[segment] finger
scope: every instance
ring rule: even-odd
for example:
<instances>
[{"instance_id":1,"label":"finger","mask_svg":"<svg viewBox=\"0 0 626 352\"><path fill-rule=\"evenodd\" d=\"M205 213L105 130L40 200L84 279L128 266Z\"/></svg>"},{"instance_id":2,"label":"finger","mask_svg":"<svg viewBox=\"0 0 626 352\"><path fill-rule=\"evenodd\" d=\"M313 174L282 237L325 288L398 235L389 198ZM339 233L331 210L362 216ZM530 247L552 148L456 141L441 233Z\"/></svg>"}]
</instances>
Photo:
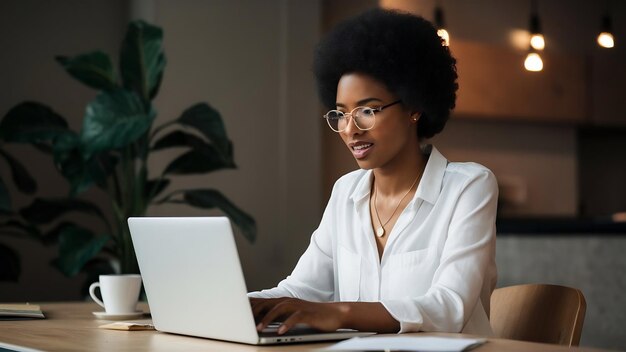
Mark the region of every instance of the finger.
<instances>
[{"instance_id":1,"label":"finger","mask_svg":"<svg viewBox=\"0 0 626 352\"><path fill-rule=\"evenodd\" d=\"M277 298L261 299L256 305L252 307L253 315L255 316L255 320L259 320L263 316L276 305L285 301L296 302L299 300L288 297L281 297Z\"/></svg>"},{"instance_id":2,"label":"finger","mask_svg":"<svg viewBox=\"0 0 626 352\"><path fill-rule=\"evenodd\" d=\"M296 311L287 318L280 326L277 332L280 336L281 335L285 333L295 326L296 324L304 322L304 318L305 314L304 314L300 311Z\"/></svg>"},{"instance_id":3,"label":"finger","mask_svg":"<svg viewBox=\"0 0 626 352\"><path fill-rule=\"evenodd\" d=\"M288 301L280 303L276 305L270 310L265 314L261 321L257 326L258 331L265 329L264 328L279 317L287 315L291 315L294 308Z\"/></svg>"},{"instance_id":4,"label":"finger","mask_svg":"<svg viewBox=\"0 0 626 352\"><path fill-rule=\"evenodd\" d=\"M252 307L252 314L254 315L254 319L258 321L259 320L271 309L277 304L271 300L263 300Z\"/></svg>"},{"instance_id":5,"label":"finger","mask_svg":"<svg viewBox=\"0 0 626 352\"><path fill-rule=\"evenodd\" d=\"M262 299L264 300L260 301L252 307L252 311L254 316L256 320L261 320L259 319L263 316L277 304L281 302L284 299Z\"/></svg>"}]
</instances>

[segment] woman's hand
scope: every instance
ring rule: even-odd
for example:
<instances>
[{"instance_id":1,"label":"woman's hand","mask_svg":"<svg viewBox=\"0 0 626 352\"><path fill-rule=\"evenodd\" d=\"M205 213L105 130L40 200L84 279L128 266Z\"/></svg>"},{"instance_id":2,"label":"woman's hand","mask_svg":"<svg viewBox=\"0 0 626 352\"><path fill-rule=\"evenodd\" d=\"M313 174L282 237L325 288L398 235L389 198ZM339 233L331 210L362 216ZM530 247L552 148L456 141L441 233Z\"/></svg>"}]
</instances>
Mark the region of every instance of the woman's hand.
<instances>
[{"instance_id":1,"label":"woman's hand","mask_svg":"<svg viewBox=\"0 0 626 352\"><path fill-rule=\"evenodd\" d=\"M269 324L274 321L279 320L283 321L278 330L278 334L283 334L297 324L302 323L323 331L334 331L342 327L343 319L346 307L344 307L339 303L323 303L311 302L294 298L276 298L270 299L250 298L252 309L255 319L258 323L257 330L261 331Z\"/></svg>"}]
</instances>

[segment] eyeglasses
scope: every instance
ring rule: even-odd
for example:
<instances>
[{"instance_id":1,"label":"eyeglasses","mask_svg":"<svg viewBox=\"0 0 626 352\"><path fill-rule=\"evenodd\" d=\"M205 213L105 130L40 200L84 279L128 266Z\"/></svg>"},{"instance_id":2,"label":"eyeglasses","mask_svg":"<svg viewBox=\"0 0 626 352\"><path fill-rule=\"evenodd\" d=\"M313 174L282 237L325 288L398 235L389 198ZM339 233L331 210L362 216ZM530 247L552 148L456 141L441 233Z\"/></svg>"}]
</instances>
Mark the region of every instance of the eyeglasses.
<instances>
[{"instance_id":1,"label":"eyeglasses","mask_svg":"<svg viewBox=\"0 0 626 352\"><path fill-rule=\"evenodd\" d=\"M375 114L376 112L380 112L386 108L401 102L401 100L398 100L380 107L375 108L363 106L356 107L349 114L338 110L331 110L324 115L323 116L332 130L336 132L341 132L345 131L350 122L349 117L354 119L354 123L358 129L364 131L372 129L376 123Z\"/></svg>"}]
</instances>

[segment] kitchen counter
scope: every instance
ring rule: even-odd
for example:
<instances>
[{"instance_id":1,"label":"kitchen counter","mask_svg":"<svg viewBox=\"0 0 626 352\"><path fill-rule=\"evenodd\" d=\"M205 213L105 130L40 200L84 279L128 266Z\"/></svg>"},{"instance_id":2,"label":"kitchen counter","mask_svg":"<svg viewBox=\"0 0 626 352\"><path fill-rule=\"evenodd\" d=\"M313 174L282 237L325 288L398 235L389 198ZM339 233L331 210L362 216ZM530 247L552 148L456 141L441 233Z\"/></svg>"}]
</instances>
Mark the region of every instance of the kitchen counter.
<instances>
[{"instance_id":1,"label":"kitchen counter","mask_svg":"<svg viewBox=\"0 0 626 352\"><path fill-rule=\"evenodd\" d=\"M497 235L522 234L549 234L556 235L561 234L569 236L574 235L626 235L626 222L616 222L608 217L584 218L562 217L536 217L514 218L498 218L496 222L497 230Z\"/></svg>"}]
</instances>

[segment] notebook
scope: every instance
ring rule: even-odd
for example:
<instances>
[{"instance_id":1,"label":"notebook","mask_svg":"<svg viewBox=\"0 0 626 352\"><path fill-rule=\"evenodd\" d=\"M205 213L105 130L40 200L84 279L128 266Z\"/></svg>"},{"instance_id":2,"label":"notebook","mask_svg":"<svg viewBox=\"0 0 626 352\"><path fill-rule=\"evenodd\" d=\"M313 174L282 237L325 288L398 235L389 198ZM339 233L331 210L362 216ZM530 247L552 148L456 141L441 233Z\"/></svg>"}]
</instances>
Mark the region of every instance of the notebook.
<instances>
[{"instance_id":1,"label":"notebook","mask_svg":"<svg viewBox=\"0 0 626 352\"><path fill-rule=\"evenodd\" d=\"M12 320L35 319L41 319L46 318L41 310L39 305L23 304L0 304L0 320Z\"/></svg>"},{"instance_id":2,"label":"notebook","mask_svg":"<svg viewBox=\"0 0 626 352\"><path fill-rule=\"evenodd\" d=\"M276 334L276 325L258 334L247 295L247 291L229 219L225 217L130 217L128 222L155 329L164 332L258 345L311 341L337 340L374 334L346 329L326 333L300 327L301 331L291 331L281 336Z\"/></svg>"}]
</instances>

